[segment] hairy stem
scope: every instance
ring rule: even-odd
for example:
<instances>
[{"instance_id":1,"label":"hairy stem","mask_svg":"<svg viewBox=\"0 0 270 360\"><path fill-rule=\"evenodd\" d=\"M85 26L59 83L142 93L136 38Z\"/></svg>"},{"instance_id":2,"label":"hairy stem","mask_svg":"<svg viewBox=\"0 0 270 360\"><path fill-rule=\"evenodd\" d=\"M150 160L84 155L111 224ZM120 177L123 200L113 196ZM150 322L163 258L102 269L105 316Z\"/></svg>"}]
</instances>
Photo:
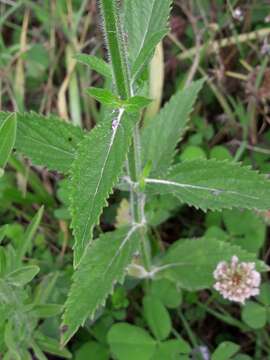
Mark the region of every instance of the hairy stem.
<instances>
[{"instance_id":1,"label":"hairy stem","mask_svg":"<svg viewBox=\"0 0 270 360\"><path fill-rule=\"evenodd\" d=\"M126 99L134 95L129 72L127 51L122 28L121 20L119 14L120 5L118 0L100 0L101 13L103 18L104 26L104 32L112 68L114 84L117 93L122 99ZM130 179L136 184L139 180L142 169L141 164L140 134L138 125L134 128L133 141L128 157L128 171ZM145 194L131 187L130 188L130 197L132 217L133 224L136 223L143 225L145 222L144 208L145 200ZM141 239L141 246L144 264L148 269L150 266L150 259L147 241L145 235L146 230L144 225L140 227Z\"/></svg>"},{"instance_id":2,"label":"hairy stem","mask_svg":"<svg viewBox=\"0 0 270 360\"><path fill-rule=\"evenodd\" d=\"M129 84L129 73L127 63L127 57L126 55L124 39L118 12L119 5L117 0L100 0L101 13L103 18L104 30L105 38L112 67L113 78L115 87L118 94L122 99L127 99L131 94L131 90Z\"/></svg>"}]
</instances>

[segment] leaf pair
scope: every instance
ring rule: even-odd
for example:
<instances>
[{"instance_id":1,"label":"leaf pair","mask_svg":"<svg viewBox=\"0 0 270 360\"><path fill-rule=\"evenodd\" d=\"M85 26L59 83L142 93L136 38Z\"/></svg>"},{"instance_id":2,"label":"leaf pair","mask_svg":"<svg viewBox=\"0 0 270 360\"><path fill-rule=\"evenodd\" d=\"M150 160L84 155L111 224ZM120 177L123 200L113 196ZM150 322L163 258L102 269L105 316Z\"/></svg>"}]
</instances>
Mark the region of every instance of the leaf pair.
<instances>
[{"instance_id":1,"label":"leaf pair","mask_svg":"<svg viewBox=\"0 0 270 360\"><path fill-rule=\"evenodd\" d=\"M131 97L126 100L123 100L118 97L108 90L99 88L92 87L87 90L87 91L90 96L94 98L101 103L113 109L118 109L122 108L123 109L128 113L134 113L138 112L145 107L150 104L152 100L146 98L141 96L135 96Z\"/></svg>"}]
</instances>

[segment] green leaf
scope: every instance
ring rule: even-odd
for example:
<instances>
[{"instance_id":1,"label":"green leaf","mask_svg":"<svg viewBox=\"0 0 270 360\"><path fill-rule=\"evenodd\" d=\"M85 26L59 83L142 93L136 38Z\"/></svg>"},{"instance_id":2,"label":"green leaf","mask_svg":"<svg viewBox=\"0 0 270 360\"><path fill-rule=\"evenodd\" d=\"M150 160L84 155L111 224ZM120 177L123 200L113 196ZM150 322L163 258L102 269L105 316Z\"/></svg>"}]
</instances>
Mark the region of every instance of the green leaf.
<instances>
[{"instance_id":1,"label":"green leaf","mask_svg":"<svg viewBox=\"0 0 270 360\"><path fill-rule=\"evenodd\" d=\"M112 352L118 360L139 360L150 360L154 353L155 352L156 344L155 340L143 329L136 326L125 323L119 323L112 326L108 334L108 341Z\"/></svg>"},{"instance_id":2,"label":"green leaf","mask_svg":"<svg viewBox=\"0 0 270 360\"><path fill-rule=\"evenodd\" d=\"M59 342L57 340L47 336L41 333L36 331L35 334L35 338L36 342L42 351L43 351L50 354L58 356L62 358L68 359L72 358L72 354L66 349L60 346Z\"/></svg>"},{"instance_id":3,"label":"green leaf","mask_svg":"<svg viewBox=\"0 0 270 360\"><path fill-rule=\"evenodd\" d=\"M92 55L82 54L76 54L74 58L79 62L90 67L93 70L107 78L111 79L112 77L112 73L111 66L102 59Z\"/></svg>"},{"instance_id":4,"label":"green leaf","mask_svg":"<svg viewBox=\"0 0 270 360\"><path fill-rule=\"evenodd\" d=\"M77 157L72 166L70 187L71 191L71 203L70 207L72 215L72 224L74 231L75 238L74 255L74 263L76 267L92 239L92 235L93 227L98 223L103 207L107 204L106 200L111 192L113 187L116 183L121 172L124 164L132 136L133 124L130 119L125 116L122 119L122 113L119 112L117 119L113 121L115 124L112 129L112 120L108 119L97 125L81 143L78 149Z\"/></svg>"},{"instance_id":5,"label":"green leaf","mask_svg":"<svg viewBox=\"0 0 270 360\"><path fill-rule=\"evenodd\" d=\"M169 249L165 255L160 265L161 274L174 281L178 282L181 287L193 291L212 287L214 283L213 273L217 265L221 261L230 261L232 256L235 255L239 257L240 261L246 261L255 262L258 271L268 271L268 267L263 262L256 259L256 255L254 253L250 253L239 247L226 242L211 238L200 238L198 239L192 239L180 240L174 243Z\"/></svg>"},{"instance_id":6,"label":"green leaf","mask_svg":"<svg viewBox=\"0 0 270 360\"><path fill-rule=\"evenodd\" d=\"M172 0L149 0L145 1L137 0L127 0L124 2L125 8L125 16L124 27L128 40L128 49L131 66L132 78L133 81L137 79L141 73L141 72L150 60L155 48L158 43L168 31L168 21Z\"/></svg>"},{"instance_id":7,"label":"green leaf","mask_svg":"<svg viewBox=\"0 0 270 360\"><path fill-rule=\"evenodd\" d=\"M164 305L169 308L176 308L180 306L182 301L182 294L179 288L178 290L174 282L172 282L167 279L160 279L158 280L154 280L151 284L150 291L150 295L160 300L163 304Z\"/></svg>"},{"instance_id":8,"label":"green leaf","mask_svg":"<svg viewBox=\"0 0 270 360\"><path fill-rule=\"evenodd\" d=\"M270 307L270 284L267 282L262 284L260 289L260 293L257 298L259 302L260 302L267 307Z\"/></svg>"},{"instance_id":9,"label":"green leaf","mask_svg":"<svg viewBox=\"0 0 270 360\"><path fill-rule=\"evenodd\" d=\"M180 358L179 355L182 354L188 354L191 352L191 348L189 344L183 339L181 338L177 338L179 339L174 339L168 340L164 342L159 343L155 353L151 360L155 360L176 359L182 359L182 355Z\"/></svg>"},{"instance_id":10,"label":"green leaf","mask_svg":"<svg viewBox=\"0 0 270 360\"><path fill-rule=\"evenodd\" d=\"M29 158L36 165L46 166L51 170L56 170L64 173L68 172L76 154L78 143L83 139L84 133L80 128L64 122L63 120L54 116L47 117L31 112L32 113L17 114L18 129L17 132L17 138L15 146L17 150Z\"/></svg>"},{"instance_id":11,"label":"green leaf","mask_svg":"<svg viewBox=\"0 0 270 360\"><path fill-rule=\"evenodd\" d=\"M132 67L131 72L132 81L134 82L139 78L145 67L150 61L153 55L155 49L159 42L165 37L168 32L168 29L164 30L163 30L155 32L152 36L147 39L147 41L140 50L140 52L137 57ZM160 0L159 3L161 3Z\"/></svg>"},{"instance_id":12,"label":"green leaf","mask_svg":"<svg viewBox=\"0 0 270 360\"><path fill-rule=\"evenodd\" d=\"M87 88L87 93L101 103L113 109L117 109L121 108L125 109L125 111L129 113L138 112L145 107L150 104L151 100L141 96L136 96L129 98L126 100L122 100L111 92L110 90L100 88L92 87L88 89Z\"/></svg>"},{"instance_id":13,"label":"green leaf","mask_svg":"<svg viewBox=\"0 0 270 360\"><path fill-rule=\"evenodd\" d=\"M108 360L109 358L109 352L107 348L103 345L97 342L91 341L89 341L81 346L75 353L75 360L84 360L88 359L103 360Z\"/></svg>"},{"instance_id":14,"label":"green leaf","mask_svg":"<svg viewBox=\"0 0 270 360\"><path fill-rule=\"evenodd\" d=\"M36 342L32 341L31 343L31 347L33 350L34 354L37 359L38 360L48 360L47 358L39 346Z\"/></svg>"},{"instance_id":15,"label":"green leaf","mask_svg":"<svg viewBox=\"0 0 270 360\"><path fill-rule=\"evenodd\" d=\"M263 245L265 241L266 235L266 226L261 217L260 217L255 213L251 211L245 210L246 211L233 209L235 210L231 210L223 211L223 220L233 242L238 245L250 252L254 252L257 253Z\"/></svg>"},{"instance_id":16,"label":"green leaf","mask_svg":"<svg viewBox=\"0 0 270 360\"><path fill-rule=\"evenodd\" d=\"M146 296L143 300L143 304L144 316L146 320L149 327L157 340L165 340L169 335L171 331L172 326L170 317L168 312L160 300L152 296Z\"/></svg>"},{"instance_id":17,"label":"green leaf","mask_svg":"<svg viewBox=\"0 0 270 360\"><path fill-rule=\"evenodd\" d=\"M0 168L4 168L5 167L16 140L16 131L17 127L16 114L7 114L1 116L2 120L0 123Z\"/></svg>"},{"instance_id":18,"label":"green leaf","mask_svg":"<svg viewBox=\"0 0 270 360\"><path fill-rule=\"evenodd\" d=\"M250 328L255 329L259 329L263 328L266 324L267 320L267 311L265 307L257 303L252 301L248 301L245 306L243 306L241 315L242 319Z\"/></svg>"},{"instance_id":19,"label":"green leaf","mask_svg":"<svg viewBox=\"0 0 270 360\"><path fill-rule=\"evenodd\" d=\"M112 291L114 286L117 282L122 282L125 274L125 270L131 261L133 255L138 248L139 241L137 227L124 227L118 230L104 234L99 239L94 241L83 258L77 271L75 271L73 278L73 282L65 307L65 313L63 319L63 329L67 330L63 333L63 343L67 342L88 317L93 318L98 307L104 304L107 297Z\"/></svg>"},{"instance_id":20,"label":"green leaf","mask_svg":"<svg viewBox=\"0 0 270 360\"><path fill-rule=\"evenodd\" d=\"M254 209L265 210L269 209L270 199L270 183L265 176L261 175L247 167L241 167L238 163L226 162L221 162L214 160L205 160L201 159L179 164L172 167L164 179L146 179L145 182L149 184L148 191L161 194L166 194L170 193L175 195L184 203L195 206L196 208L216 210L233 207Z\"/></svg>"},{"instance_id":21,"label":"green leaf","mask_svg":"<svg viewBox=\"0 0 270 360\"><path fill-rule=\"evenodd\" d=\"M33 309L34 315L39 318L43 318L54 317L60 314L62 310L62 305L56 304L37 304Z\"/></svg>"},{"instance_id":22,"label":"green leaf","mask_svg":"<svg viewBox=\"0 0 270 360\"><path fill-rule=\"evenodd\" d=\"M110 91L106 89L91 87L92 88L88 88L87 91L88 95L89 95L104 105L108 106L114 109L120 108L122 104L120 99Z\"/></svg>"},{"instance_id":23,"label":"green leaf","mask_svg":"<svg viewBox=\"0 0 270 360\"><path fill-rule=\"evenodd\" d=\"M200 158L206 159L207 157L206 153L205 152L201 147L192 145L188 145L180 155L179 158L182 161L189 161L197 159L202 159Z\"/></svg>"},{"instance_id":24,"label":"green leaf","mask_svg":"<svg viewBox=\"0 0 270 360\"><path fill-rule=\"evenodd\" d=\"M24 266L10 273L7 277L7 281L11 284L15 286L23 286L30 282L37 274L39 271L40 270L38 266L30 265L26 266Z\"/></svg>"},{"instance_id":25,"label":"green leaf","mask_svg":"<svg viewBox=\"0 0 270 360\"><path fill-rule=\"evenodd\" d=\"M143 129L142 136L142 142L143 158L144 164L151 160L152 163L152 173L158 176L166 172L173 160L176 146L185 132L189 116L192 110L198 94L201 89L203 84L203 80L200 80L193 83L188 87L176 93L163 108L157 116L150 121L148 126Z\"/></svg>"},{"instance_id":26,"label":"green leaf","mask_svg":"<svg viewBox=\"0 0 270 360\"><path fill-rule=\"evenodd\" d=\"M212 355L211 359L214 360L227 360L229 359L239 351L240 347L239 345L229 341L224 341L219 345Z\"/></svg>"},{"instance_id":27,"label":"green leaf","mask_svg":"<svg viewBox=\"0 0 270 360\"><path fill-rule=\"evenodd\" d=\"M249 356L245 354L240 354L236 355L233 359L234 360L251 360L253 359Z\"/></svg>"},{"instance_id":28,"label":"green leaf","mask_svg":"<svg viewBox=\"0 0 270 360\"><path fill-rule=\"evenodd\" d=\"M138 112L142 109L149 105L152 101L153 100L140 96L135 96L128 99L123 102L123 108L129 113Z\"/></svg>"},{"instance_id":29,"label":"green leaf","mask_svg":"<svg viewBox=\"0 0 270 360\"><path fill-rule=\"evenodd\" d=\"M37 213L34 217L31 222L28 226L26 231L24 235L24 241L19 244L18 255L20 259L24 259L23 258L29 249L30 247L34 237L42 218L44 210L44 206L41 206Z\"/></svg>"}]
</instances>

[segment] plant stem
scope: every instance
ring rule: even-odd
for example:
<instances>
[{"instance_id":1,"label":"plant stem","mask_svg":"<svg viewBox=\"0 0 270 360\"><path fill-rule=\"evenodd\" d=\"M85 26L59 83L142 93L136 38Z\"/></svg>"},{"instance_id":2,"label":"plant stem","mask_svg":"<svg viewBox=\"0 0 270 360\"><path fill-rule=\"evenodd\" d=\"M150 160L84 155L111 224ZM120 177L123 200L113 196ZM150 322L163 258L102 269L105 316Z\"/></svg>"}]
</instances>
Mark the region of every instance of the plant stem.
<instances>
[{"instance_id":1,"label":"plant stem","mask_svg":"<svg viewBox=\"0 0 270 360\"><path fill-rule=\"evenodd\" d=\"M128 57L121 21L119 14L120 6L118 0L100 0L101 13L103 18L104 26L104 32L108 51L112 69L114 84L117 93L122 99L126 99L130 97L134 94L130 78L128 63ZM136 125L133 134L133 141L128 156L128 166L127 166L130 178L134 183L138 183L142 171L141 160L140 135L138 124ZM145 196L140 190L134 189L131 185L130 190L130 198L132 217L132 222L143 225L145 222L144 210ZM146 230L145 226L140 226L141 244L141 250L145 268L150 269L150 259L147 240L145 234Z\"/></svg>"},{"instance_id":2,"label":"plant stem","mask_svg":"<svg viewBox=\"0 0 270 360\"><path fill-rule=\"evenodd\" d=\"M114 83L117 92L119 96L123 99L127 99L131 93L129 77L129 73L127 65L127 58L121 25L119 16L118 11L119 5L117 4L117 0L100 0L101 8L101 12L103 17L104 25L104 32L112 68Z\"/></svg>"}]
</instances>

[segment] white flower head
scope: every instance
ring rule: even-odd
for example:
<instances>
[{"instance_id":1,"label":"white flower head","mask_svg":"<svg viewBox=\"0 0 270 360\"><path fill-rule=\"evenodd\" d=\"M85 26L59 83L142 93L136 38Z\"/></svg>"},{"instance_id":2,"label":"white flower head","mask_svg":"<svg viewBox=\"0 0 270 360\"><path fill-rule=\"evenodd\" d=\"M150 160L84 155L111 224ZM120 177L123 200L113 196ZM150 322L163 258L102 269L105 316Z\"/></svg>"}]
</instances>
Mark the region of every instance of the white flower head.
<instances>
[{"instance_id":1,"label":"white flower head","mask_svg":"<svg viewBox=\"0 0 270 360\"><path fill-rule=\"evenodd\" d=\"M232 15L234 19L240 22L243 21L244 17L244 14L241 8L239 7L238 7L233 11Z\"/></svg>"},{"instance_id":2,"label":"white flower head","mask_svg":"<svg viewBox=\"0 0 270 360\"><path fill-rule=\"evenodd\" d=\"M226 299L244 304L246 299L258 295L260 291L259 288L261 282L261 278L260 273L256 271L254 262L239 262L238 256L233 256L230 263L223 261L218 264L213 274L216 281L214 288Z\"/></svg>"}]
</instances>

